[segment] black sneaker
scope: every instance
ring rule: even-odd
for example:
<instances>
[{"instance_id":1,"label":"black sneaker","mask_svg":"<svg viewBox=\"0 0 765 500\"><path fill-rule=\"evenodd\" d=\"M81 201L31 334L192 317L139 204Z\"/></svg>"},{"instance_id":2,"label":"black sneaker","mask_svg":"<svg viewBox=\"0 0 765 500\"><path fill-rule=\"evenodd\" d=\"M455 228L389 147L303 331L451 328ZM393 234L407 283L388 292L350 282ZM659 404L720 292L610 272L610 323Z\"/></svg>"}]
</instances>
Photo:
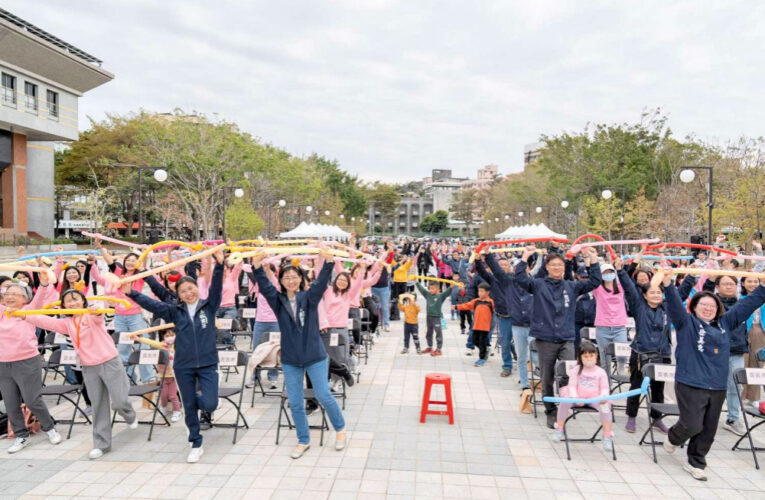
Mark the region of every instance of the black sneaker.
<instances>
[{"instance_id":1,"label":"black sneaker","mask_svg":"<svg viewBox=\"0 0 765 500\"><path fill-rule=\"evenodd\" d=\"M204 411L200 411L200 430L209 430L212 426L212 413Z\"/></svg>"},{"instance_id":2,"label":"black sneaker","mask_svg":"<svg viewBox=\"0 0 765 500\"><path fill-rule=\"evenodd\" d=\"M316 401L311 399L307 401L305 407L306 415L308 416L315 412L318 408L318 405Z\"/></svg>"},{"instance_id":3,"label":"black sneaker","mask_svg":"<svg viewBox=\"0 0 765 500\"><path fill-rule=\"evenodd\" d=\"M552 414L547 414L547 427L551 429L555 429L555 425L557 420L555 414L551 413Z\"/></svg>"}]
</instances>

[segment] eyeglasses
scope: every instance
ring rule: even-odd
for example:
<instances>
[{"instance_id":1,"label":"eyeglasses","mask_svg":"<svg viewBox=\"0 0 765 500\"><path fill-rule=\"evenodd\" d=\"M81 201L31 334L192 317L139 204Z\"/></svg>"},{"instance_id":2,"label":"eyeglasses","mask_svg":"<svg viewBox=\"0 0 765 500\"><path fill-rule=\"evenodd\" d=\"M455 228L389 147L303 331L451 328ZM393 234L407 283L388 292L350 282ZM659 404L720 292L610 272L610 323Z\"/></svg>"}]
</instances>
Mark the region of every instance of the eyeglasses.
<instances>
[{"instance_id":1,"label":"eyeglasses","mask_svg":"<svg viewBox=\"0 0 765 500\"><path fill-rule=\"evenodd\" d=\"M703 303L699 302L696 307L700 308L711 309L717 309L717 304L712 303L712 304L707 303Z\"/></svg>"},{"instance_id":2,"label":"eyeglasses","mask_svg":"<svg viewBox=\"0 0 765 500\"><path fill-rule=\"evenodd\" d=\"M301 277L297 276L284 276L283 278L282 276L282 281L299 281Z\"/></svg>"}]
</instances>

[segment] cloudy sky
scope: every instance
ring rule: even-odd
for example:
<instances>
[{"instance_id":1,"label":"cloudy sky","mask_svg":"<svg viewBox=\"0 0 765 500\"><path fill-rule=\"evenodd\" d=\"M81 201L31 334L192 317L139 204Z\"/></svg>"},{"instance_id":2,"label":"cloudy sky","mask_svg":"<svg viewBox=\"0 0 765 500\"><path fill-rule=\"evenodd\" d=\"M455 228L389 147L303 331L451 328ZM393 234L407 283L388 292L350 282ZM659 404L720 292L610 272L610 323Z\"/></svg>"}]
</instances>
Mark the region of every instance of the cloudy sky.
<instances>
[{"instance_id":1,"label":"cloudy sky","mask_svg":"<svg viewBox=\"0 0 765 500\"><path fill-rule=\"evenodd\" d=\"M763 61L765 4L761 2L538 1L436 1L356 0L320 1L67 0L3 0L4 8L99 58L116 79L81 99L81 129L88 128L88 116L101 120L107 112L194 110L237 122L244 130L300 156L315 152L338 160L345 169L367 179L402 181L422 178L434 168L451 168L457 176L475 176L475 169L490 163L499 164L501 174L521 170L523 147L542 135L582 129L587 122L635 122L643 109L660 107L670 116L670 125L677 135L693 134L719 143L740 135L763 136L765 72Z\"/></svg>"}]
</instances>

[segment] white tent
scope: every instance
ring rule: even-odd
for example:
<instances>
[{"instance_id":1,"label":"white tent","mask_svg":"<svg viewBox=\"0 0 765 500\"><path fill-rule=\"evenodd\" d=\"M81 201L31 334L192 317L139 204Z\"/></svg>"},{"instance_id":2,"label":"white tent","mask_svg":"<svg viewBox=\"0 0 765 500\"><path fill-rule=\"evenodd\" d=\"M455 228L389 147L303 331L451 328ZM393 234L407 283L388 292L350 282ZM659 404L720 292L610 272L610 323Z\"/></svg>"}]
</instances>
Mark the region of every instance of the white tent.
<instances>
[{"instance_id":1,"label":"white tent","mask_svg":"<svg viewBox=\"0 0 765 500\"><path fill-rule=\"evenodd\" d=\"M513 239L536 238L566 238L566 235L557 233L551 230L544 224L535 224L531 225L515 226L510 227L501 233L495 234L495 237L501 239Z\"/></svg>"},{"instance_id":2,"label":"white tent","mask_svg":"<svg viewBox=\"0 0 765 500\"><path fill-rule=\"evenodd\" d=\"M322 238L343 240L347 240L351 235L337 226L330 226L330 225L301 222L297 227L290 231L280 233L279 238Z\"/></svg>"}]
</instances>

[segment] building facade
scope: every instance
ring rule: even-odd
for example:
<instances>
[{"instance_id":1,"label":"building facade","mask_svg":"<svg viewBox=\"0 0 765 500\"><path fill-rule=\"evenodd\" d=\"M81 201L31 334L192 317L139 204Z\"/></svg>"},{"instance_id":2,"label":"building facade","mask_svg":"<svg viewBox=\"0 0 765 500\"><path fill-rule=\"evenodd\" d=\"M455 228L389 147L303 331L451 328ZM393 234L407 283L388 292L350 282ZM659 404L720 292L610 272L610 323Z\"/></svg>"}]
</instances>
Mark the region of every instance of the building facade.
<instances>
[{"instance_id":1,"label":"building facade","mask_svg":"<svg viewBox=\"0 0 765 500\"><path fill-rule=\"evenodd\" d=\"M100 67L102 61L0 8L0 217L4 234L15 236L33 236L49 238L54 237L54 142L71 141L78 139L78 100L84 93L113 79L113 75Z\"/></svg>"},{"instance_id":2,"label":"building facade","mask_svg":"<svg viewBox=\"0 0 765 500\"><path fill-rule=\"evenodd\" d=\"M462 182L462 189L488 189L498 176L498 165L494 164L490 164L478 170L476 179L469 179Z\"/></svg>"}]
</instances>

